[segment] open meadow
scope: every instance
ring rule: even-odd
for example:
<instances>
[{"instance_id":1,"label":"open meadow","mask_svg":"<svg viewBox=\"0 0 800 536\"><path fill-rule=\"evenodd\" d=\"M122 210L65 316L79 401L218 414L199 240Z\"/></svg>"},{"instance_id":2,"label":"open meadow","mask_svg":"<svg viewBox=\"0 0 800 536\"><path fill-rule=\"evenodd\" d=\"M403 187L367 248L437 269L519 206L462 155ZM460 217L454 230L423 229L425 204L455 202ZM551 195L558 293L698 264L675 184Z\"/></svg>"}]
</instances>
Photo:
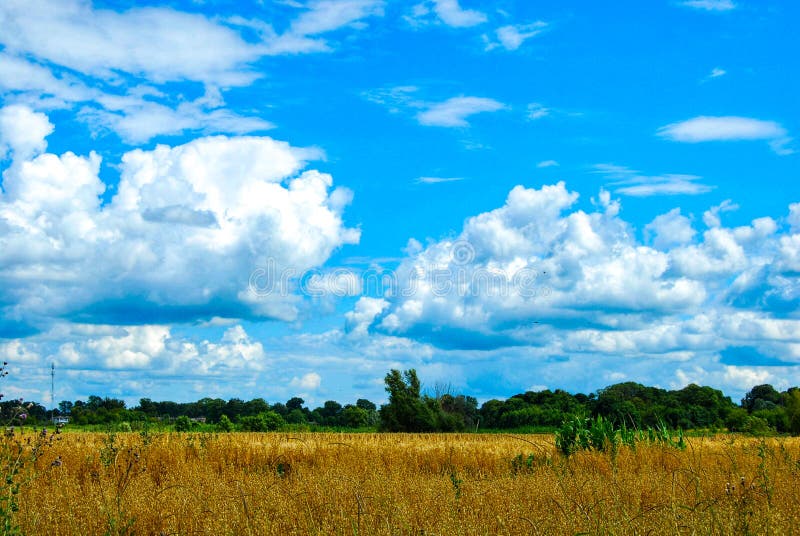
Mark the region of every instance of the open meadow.
<instances>
[{"instance_id":1,"label":"open meadow","mask_svg":"<svg viewBox=\"0 0 800 536\"><path fill-rule=\"evenodd\" d=\"M426 534L686 534L792 534L800 524L800 439L727 437L690 438L684 451L664 445L639 444L635 449L621 447L615 452L580 451L566 458L556 450L552 436L468 435L226 433L216 434L62 433L20 472L19 509L11 518L24 534Z\"/></svg>"}]
</instances>

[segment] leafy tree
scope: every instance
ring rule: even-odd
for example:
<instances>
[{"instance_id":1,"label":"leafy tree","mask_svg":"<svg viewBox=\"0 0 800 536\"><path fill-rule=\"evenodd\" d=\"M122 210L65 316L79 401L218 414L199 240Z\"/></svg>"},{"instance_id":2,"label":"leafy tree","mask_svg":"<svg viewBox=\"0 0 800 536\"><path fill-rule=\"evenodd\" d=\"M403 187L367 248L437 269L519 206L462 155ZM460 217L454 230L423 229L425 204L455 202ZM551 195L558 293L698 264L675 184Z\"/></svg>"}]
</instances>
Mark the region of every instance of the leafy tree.
<instances>
[{"instance_id":1,"label":"leafy tree","mask_svg":"<svg viewBox=\"0 0 800 536\"><path fill-rule=\"evenodd\" d=\"M268 403L262 398L256 398L245 403L243 412L241 413L244 415L258 415L268 411L271 409Z\"/></svg>"},{"instance_id":2,"label":"leafy tree","mask_svg":"<svg viewBox=\"0 0 800 536\"><path fill-rule=\"evenodd\" d=\"M742 401L742 406L750 412L763 409L771 409L781 403L781 395L771 384L763 384L754 387L747 393Z\"/></svg>"},{"instance_id":3,"label":"leafy tree","mask_svg":"<svg viewBox=\"0 0 800 536\"><path fill-rule=\"evenodd\" d=\"M304 412L300 409L292 409L286 417L286 422L293 424L302 424L306 422L306 416Z\"/></svg>"},{"instance_id":4,"label":"leafy tree","mask_svg":"<svg viewBox=\"0 0 800 536\"><path fill-rule=\"evenodd\" d=\"M293 397L286 402L285 406L289 411L296 410L302 410L305 402L302 398L298 397Z\"/></svg>"},{"instance_id":5,"label":"leafy tree","mask_svg":"<svg viewBox=\"0 0 800 536\"><path fill-rule=\"evenodd\" d=\"M195 404L197 413L196 417L205 417L210 422L215 423L219 422L224 413L226 406L226 402L219 398L203 398Z\"/></svg>"},{"instance_id":6,"label":"leafy tree","mask_svg":"<svg viewBox=\"0 0 800 536\"><path fill-rule=\"evenodd\" d=\"M281 404L280 402L273 405L272 404L271 410L277 413L283 417L286 418L290 410L282 403Z\"/></svg>"},{"instance_id":7,"label":"leafy tree","mask_svg":"<svg viewBox=\"0 0 800 536\"><path fill-rule=\"evenodd\" d=\"M240 419L240 425L243 431L258 432L266 432L276 430L285 424L284 420L278 413L271 411L267 411L254 416L245 416Z\"/></svg>"},{"instance_id":8,"label":"leafy tree","mask_svg":"<svg viewBox=\"0 0 800 536\"><path fill-rule=\"evenodd\" d=\"M352 405L347 405L342 411L341 419L342 421L342 425L353 428L360 428L368 426L370 423L370 413L365 409Z\"/></svg>"},{"instance_id":9,"label":"leafy tree","mask_svg":"<svg viewBox=\"0 0 800 536\"><path fill-rule=\"evenodd\" d=\"M356 407L363 409L369 412L377 411L377 405L372 402L366 399L358 399L356 402Z\"/></svg>"},{"instance_id":10,"label":"leafy tree","mask_svg":"<svg viewBox=\"0 0 800 536\"><path fill-rule=\"evenodd\" d=\"M420 382L414 369L407 370L402 373L398 370L393 369L385 376L386 390L389 394L389 403L380 408L381 428L388 431L401 432L427 432L436 430L434 414L430 406L424 402L420 394Z\"/></svg>"},{"instance_id":11,"label":"leafy tree","mask_svg":"<svg viewBox=\"0 0 800 536\"><path fill-rule=\"evenodd\" d=\"M341 424L341 413L343 408L342 405L335 401L331 400L325 402L322 408L318 408L322 419L321 424L332 426L337 426Z\"/></svg>"},{"instance_id":12,"label":"leafy tree","mask_svg":"<svg viewBox=\"0 0 800 536\"><path fill-rule=\"evenodd\" d=\"M788 390L784 395L784 404L786 408L786 412L788 424L788 431L795 436L800 435L800 388L795 387Z\"/></svg>"}]
</instances>

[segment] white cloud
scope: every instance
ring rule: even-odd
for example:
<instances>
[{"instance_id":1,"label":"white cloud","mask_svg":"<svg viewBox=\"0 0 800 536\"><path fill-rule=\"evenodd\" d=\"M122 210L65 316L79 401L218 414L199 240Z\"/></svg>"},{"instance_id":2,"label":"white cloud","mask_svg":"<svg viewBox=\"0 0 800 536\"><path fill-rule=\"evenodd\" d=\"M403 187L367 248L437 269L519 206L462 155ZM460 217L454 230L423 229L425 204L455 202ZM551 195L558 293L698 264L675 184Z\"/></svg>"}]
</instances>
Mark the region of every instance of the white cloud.
<instances>
[{"instance_id":1,"label":"white cloud","mask_svg":"<svg viewBox=\"0 0 800 536\"><path fill-rule=\"evenodd\" d=\"M47 145L45 139L53 131L54 127L45 114L34 112L25 106L13 105L0 109L0 161L9 152L13 153L15 160L22 161L37 153L43 152Z\"/></svg>"},{"instance_id":2,"label":"white cloud","mask_svg":"<svg viewBox=\"0 0 800 536\"><path fill-rule=\"evenodd\" d=\"M709 208L703 215L703 221L708 228L721 227L721 221L719 217L719 213L731 212L739 209L738 205L733 203L730 199L725 200L719 205Z\"/></svg>"},{"instance_id":3,"label":"white cloud","mask_svg":"<svg viewBox=\"0 0 800 536\"><path fill-rule=\"evenodd\" d=\"M419 90L418 86L400 86L385 88L364 92L362 95L365 99L371 102L382 105L387 107L391 113L398 113L405 108L422 107L424 104L415 96Z\"/></svg>"},{"instance_id":4,"label":"white cloud","mask_svg":"<svg viewBox=\"0 0 800 536\"><path fill-rule=\"evenodd\" d=\"M358 337L366 337L370 326L378 315L389 305L389 302L381 298L362 297L355 303L354 310L345 313L346 324L345 328L348 334Z\"/></svg>"},{"instance_id":5,"label":"white cloud","mask_svg":"<svg viewBox=\"0 0 800 536\"><path fill-rule=\"evenodd\" d=\"M431 0L418 5L415 9L417 16L424 15L431 11L445 24L452 27L460 28L476 26L487 21L486 15L480 11L469 9L463 9L460 5L458 0Z\"/></svg>"},{"instance_id":6,"label":"white cloud","mask_svg":"<svg viewBox=\"0 0 800 536\"><path fill-rule=\"evenodd\" d=\"M614 191L619 194L636 197L646 197L658 195L697 195L711 191L712 187L698 181L703 178L695 175L682 174L644 175L638 171L622 166L611 164L598 164L594 166L595 172L603 175L611 180L610 185L615 187Z\"/></svg>"},{"instance_id":7,"label":"white cloud","mask_svg":"<svg viewBox=\"0 0 800 536\"><path fill-rule=\"evenodd\" d=\"M538 335L531 331L532 321L551 318L554 326L562 320L603 323L601 310L612 309L635 315L644 311L669 311L697 305L705 294L701 285L681 277L673 278L666 275L669 264L667 255L634 243L624 223L615 216L617 210L607 197L601 206L609 212L590 214L577 211L562 215L577 199L577 194L566 190L563 183L535 190L518 187L513 189L503 207L468 219L457 238L433 243L404 262L398 271L401 277L416 278L416 285L408 297L393 300L377 324L380 330L395 335L416 334L418 329L443 344L483 345L510 345L533 342ZM418 275L444 271L453 275L450 288L437 287L437 282ZM441 326L432 333L427 326Z\"/></svg>"},{"instance_id":8,"label":"white cloud","mask_svg":"<svg viewBox=\"0 0 800 536\"><path fill-rule=\"evenodd\" d=\"M468 118L473 115L485 112L493 112L506 109L505 105L493 99L477 97L453 97L443 102L432 104L425 110L417 114L417 119L420 124L428 126L455 127L469 127Z\"/></svg>"},{"instance_id":9,"label":"white cloud","mask_svg":"<svg viewBox=\"0 0 800 536\"><path fill-rule=\"evenodd\" d=\"M728 11L736 9L737 5L731 0L686 0L681 3L681 5L701 10L710 11Z\"/></svg>"},{"instance_id":10,"label":"white cloud","mask_svg":"<svg viewBox=\"0 0 800 536\"><path fill-rule=\"evenodd\" d=\"M538 168L542 168L557 167L560 165L557 161L553 160L545 160L540 162L538 162L536 167Z\"/></svg>"},{"instance_id":11,"label":"white cloud","mask_svg":"<svg viewBox=\"0 0 800 536\"><path fill-rule=\"evenodd\" d=\"M473 96L458 96L439 102L433 102L425 100L420 96L420 89L415 86L398 86L364 92L363 97L370 101L387 107L390 113L415 112L415 116L419 124L430 126L453 127L469 127L468 118L473 115L485 112L493 112L508 109L506 105L493 99Z\"/></svg>"},{"instance_id":12,"label":"white cloud","mask_svg":"<svg viewBox=\"0 0 800 536\"><path fill-rule=\"evenodd\" d=\"M532 103L528 105L528 118L532 120L540 119L548 116L551 114L551 110L543 105L539 103Z\"/></svg>"},{"instance_id":13,"label":"white cloud","mask_svg":"<svg viewBox=\"0 0 800 536\"><path fill-rule=\"evenodd\" d=\"M56 78L48 69L32 63L0 53L0 95L4 92L13 96L14 100L35 108L66 108L81 106L77 116L89 124L95 134L109 130L115 132L124 140L131 143L140 143L160 135L178 135L188 130L206 133L227 133L240 134L269 129L272 125L261 118L241 116L224 108L224 101L219 91L211 87L206 87L206 94L192 101L160 103L166 96L154 88L146 86L131 87L125 95L108 93L89 87L77 80Z\"/></svg>"},{"instance_id":14,"label":"white cloud","mask_svg":"<svg viewBox=\"0 0 800 536\"><path fill-rule=\"evenodd\" d=\"M185 132L241 134L265 130L273 126L260 117L244 117L227 109L220 91L231 87L248 85L261 76L253 65L267 55L330 51L334 48L321 36L343 28L361 28L366 17L383 15L383 0L318 0L310 2L282 34L277 34L269 23L239 18L215 19L167 8L134 8L122 12L95 8L85 0L11 0L0 4L0 17L4 29L0 37L0 94L38 109L81 107L78 117L89 122L94 134L113 129L124 141L134 144L146 141L158 135L177 135ZM172 89L165 93L147 84L163 85L170 82L196 82L206 88L206 95L193 100ZM261 39L245 40L243 29Z\"/></svg>"},{"instance_id":15,"label":"white cloud","mask_svg":"<svg viewBox=\"0 0 800 536\"><path fill-rule=\"evenodd\" d=\"M321 376L315 372L305 374L301 377L294 377L289 384L293 387L301 389L305 391L316 391L321 386Z\"/></svg>"},{"instance_id":16,"label":"white cloud","mask_svg":"<svg viewBox=\"0 0 800 536\"><path fill-rule=\"evenodd\" d=\"M379 299L363 299L347 317L350 338L377 340L387 336L431 344L440 352L453 352L453 359L464 359L473 352L508 358L514 347L536 363L537 375L546 370L582 369L580 355L592 360L598 372L612 370L614 359L628 359L628 377L642 378L641 373L680 383L687 378L666 377L646 361L653 359L694 364L679 368L687 375L705 375L717 385L731 385L718 355L730 347L752 347L787 363L800 362L800 343L797 318L781 318L800 303L797 281L800 263L800 235L785 233L773 218L756 218L748 225L726 229L718 224L699 235L678 208L659 216L644 228L645 243L638 242L630 225L619 217L621 207L605 190L593 201L597 212L587 213L574 207L578 197L561 183L536 189L515 187L502 207L467 219L458 235L411 248L397 271L402 292ZM565 355L563 366L548 364L547 357ZM714 213L730 208L724 203Z\"/></svg>"},{"instance_id":17,"label":"white cloud","mask_svg":"<svg viewBox=\"0 0 800 536\"><path fill-rule=\"evenodd\" d=\"M10 0L0 5L0 16L6 21L0 40L12 54L31 55L80 72L105 79L112 78L115 72L123 72L158 82L188 80L227 86L246 85L259 75L248 66L266 54L312 52L330 49L325 42L308 38L341 29L369 16L382 15L384 2L380 0L317 0L309 3L306 10L293 20L286 34L276 35L269 25L235 18L229 21L233 26L248 26L260 32L263 42L248 42L233 28L200 15L183 12L168 8L135 8L122 12L93 8L90 3L78 0Z\"/></svg>"},{"instance_id":18,"label":"white cloud","mask_svg":"<svg viewBox=\"0 0 800 536\"><path fill-rule=\"evenodd\" d=\"M712 79L721 77L727 74L726 70L719 67L716 67L709 73L708 78Z\"/></svg>"},{"instance_id":19,"label":"white cloud","mask_svg":"<svg viewBox=\"0 0 800 536\"><path fill-rule=\"evenodd\" d=\"M464 180L463 178L459 177L434 177L424 176L416 179L415 183L424 184L433 184L451 182L456 182Z\"/></svg>"},{"instance_id":20,"label":"white cloud","mask_svg":"<svg viewBox=\"0 0 800 536\"><path fill-rule=\"evenodd\" d=\"M270 372L269 361L261 343L252 339L240 324L230 327L215 341L176 335L170 327L153 325L123 326L72 324L58 323L45 332L29 338L0 344L0 357L11 362L25 381L9 378L26 397L42 397L31 387L43 383L43 370L53 362L56 366L56 396L62 399L73 399L99 393L141 396L158 396L153 389L159 385L162 397L172 400L185 399L192 386L200 384L203 396L219 390L219 384L235 386L227 389L229 396L241 396L251 381L242 378L256 378Z\"/></svg>"},{"instance_id":21,"label":"white cloud","mask_svg":"<svg viewBox=\"0 0 800 536\"><path fill-rule=\"evenodd\" d=\"M103 9L95 9L87 2L75 0L10 0L1 4L0 15L5 22L0 39L10 53L35 56L80 72L104 78L112 77L116 70L158 81L191 80L232 85L248 84L256 75L246 72L245 66L259 57L258 47L244 41L235 31L201 16L163 8L135 8L122 13Z\"/></svg>"},{"instance_id":22,"label":"white cloud","mask_svg":"<svg viewBox=\"0 0 800 536\"><path fill-rule=\"evenodd\" d=\"M271 129L275 126L269 122L256 117L244 117L223 108L208 107L204 99L181 103L175 108L139 98L111 98L104 96L97 101L106 108L84 107L78 114L96 133L107 129L114 131L125 141L132 144L143 143L157 136L182 134L187 131L198 131L202 133L218 133L243 134Z\"/></svg>"},{"instance_id":23,"label":"white cloud","mask_svg":"<svg viewBox=\"0 0 800 536\"><path fill-rule=\"evenodd\" d=\"M384 14L384 0L315 0L302 7L306 8L297 18L292 21L288 30L282 34L275 33L271 26L247 21L238 21L261 31L266 44L266 52L270 54L293 54L313 52L326 52L332 49L328 43L318 36L348 27L358 29L364 27L363 19Z\"/></svg>"},{"instance_id":24,"label":"white cloud","mask_svg":"<svg viewBox=\"0 0 800 536\"><path fill-rule=\"evenodd\" d=\"M645 236L651 239L655 248L660 249L667 249L673 246L684 244L691 242L697 232L692 228L691 219L681 214L681 208L675 208L667 213L658 216L644 227Z\"/></svg>"},{"instance_id":25,"label":"white cloud","mask_svg":"<svg viewBox=\"0 0 800 536\"><path fill-rule=\"evenodd\" d=\"M0 92L14 94L18 100L50 108L55 107L65 107L74 102L91 100L98 92L90 89L78 80L65 76L58 78L47 68L24 59L12 56L2 51L0 55Z\"/></svg>"},{"instance_id":26,"label":"white cloud","mask_svg":"<svg viewBox=\"0 0 800 536\"><path fill-rule=\"evenodd\" d=\"M700 116L684 121L670 124L660 128L657 132L659 136L678 142L694 143L714 141L741 141L764 140L769 141L772 148L777 154L791 154L792 150L785 147L791 140L787 135L787 131L779 124L775 122L743 117L729 116L714 117L706 116Z\"/></svg>"},{"instance_id":27,"label":"white cloud","mask_svg":"<svg viewBox=\"0 0 800 536\"><path fill-rule=\"evenodd\" d=\"M153 151L134 150L121 157L119 185L110 202L102 206L99 197L106 187L99 177L100 158L94 152L85 158L71 153L34 155L5 170L0 206L0 300L7 315L13 311L29 319L60 317L115 320L121 323L147 323L149 319L206 319L216 316L247 316L294 319L299 304L291 289L273 288L271 292L254 292L251 279L253 271L269 262L273 278L285 270L303 271L323 264L337 247L359 241L359 231L344 226L341 214L351 195L347 190L332 190L332 177L313 170L301 172L307 160L320 156L318 151L295 148L268 137L205 137L177 147L159 145ZM16 126L19 131L35 132L48 123L41 114L25 114L30 123ZM40 150L45 142L28 138L23 143Z\"/></svg>"},{"instance_id":28,"label":"white cloud","mask_svg":"<svg viewBox=\"0 0 800 536\"><path fill-rule=\"evenodd\" d=\"M792 231L796 233L800 233L800 203L794 203L789 206L790 212L787 220L791 227Z\"/></svg>"},{"instance_id":29,"label":"white cloud","mask_svg":"<svg viewBox=\"0 0 800 536\"><path fill-rule=\"evenodd\" d=\"M20 340L13 340L0 343L0 360L11 363L15 365L40 362L41 356L32 348Z\"/></svg>"},{"instance_id":30,"label":"white cloud","mask_svg":"<svg viewBox=\"0 0 800 536\"><path fill-rule=\"evenodd\" d=\"M538 21L528 24L502 26L495 30L495 34L496 40L489 39L488 36L484 36L486 43L486 50L492 50L496 48L501 47L508 51L514 51L520 48L527 40L540 34L547 28L548 24L542 21Z\"/></svg>"}]
</instances>

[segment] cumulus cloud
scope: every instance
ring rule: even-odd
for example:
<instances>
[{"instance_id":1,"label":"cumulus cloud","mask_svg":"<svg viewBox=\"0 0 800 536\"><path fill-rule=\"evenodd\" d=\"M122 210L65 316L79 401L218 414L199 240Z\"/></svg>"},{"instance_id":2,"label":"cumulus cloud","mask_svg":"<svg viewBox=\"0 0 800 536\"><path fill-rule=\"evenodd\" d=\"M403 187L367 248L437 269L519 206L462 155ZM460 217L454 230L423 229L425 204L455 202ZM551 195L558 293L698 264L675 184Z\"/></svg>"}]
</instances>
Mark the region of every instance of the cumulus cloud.
<instances>
[{"instance_id":1,"label":"cumulus cloud","mask_svg":"<svg viewBox=\"0 0 800 536\"><path fill-rule=\"evenodd\" d=\"M0 160L11 152L17 160L24 160L37 153L43 152L47 146L45 138L53 132L54 127L45 114L34 112L25 106L13 105L0 109Z\"/></svg>"},{"instance_id":2,"label":"cumulus cloud","mask_svg":"<svg viewBox=\"0 0 800 536\"><path fill-rule=\"evenodd\" d=\"M412 249L397 270L402 292L380 298L363 299L347 317L350 336L406 338L448 352L485 352L505 356L524 348L529 359L545 360L536 366L548 369L547 357L568 355L570 364L582 355L591 360L642 358L695 363L703 370L721 372L720 356L728 347L754 347L786 364L800 363L800 321L795 312L800 301L797 277L800 258L800 238L795 227L784 228L773 218L757 218L748 225L728 228L717 225L698 235L690 218L676 209L657 217L644 228L644 242L639 240L631 226L620 217L620 204L603 191L595 201L594 213L575 208L579 196L560 183L536 189L514 187L502 207L467 219L459 234ZM724 372L712 377L717 385L726 385ZM790 207L790 227L796 211Z\"/></svg>"},{"instance_id":3,"label":"cumulus cloud","mask_svg":"<svg viewBox=\"0 0 800 536\"><path fill-rule=\"evenodd\" d=\"M30 320L60 317L136 324L226 316L294 319L299 309L290 289L281 288L266 294L253 291L252 272L268 262L278 274L290 269L298 273L323 264L337 247L359 241L359 231L344 226L341 213L351 196L346 189L332 189L332 177L314 170L302 171L307 161L319 157L319 151L295 148L267 137L208 137L175 147L160 145L151 151L133 150L122 156L119 185L108 203L102 204L99 196L107 189L99 177L101 158L94 153L87 155L41 153L18 158L18 147L42 151L44 140L17 136L27 125L3 130L2 139L11 139L15 161L3 174L4 194L0 195L0 302L10 319L20 315ZM50 131L44 115L12 110L4 112L28 119L28 133Z\"/></svg>"},{"instance_id":4,"label":"cumulus cloud","mask_svg":"<svg viewBox=\"0 0 800 536\"><path fill-rule=\"evenodd\" d=\"M478 97L464 96L451 98L443 102L432 104L425 110L417 114L416 118L419 123L426 126L455 127L468 127L469 123L467 119L473 115L486 112L496 112L507 108L504 104L493 99Z\"/></svg>"},{"instance_id":5,"label":"cumulus cloud","mask_svg":"<svg viewBox=\"0 0 800 536\"><path fill-rule=\"evenodd\" d=\"M532 23L517 25L507 25L500 27L495 30L495 39L491 39L488 35L483 37L486 42L486 50L492 50L498 48L502 48L508 51L514 51L518 49L528 40L540 34L547 29L548 23L541 21L536 21Z\"/></svg>"},{"instance_id":6,"label":"cumulus cloud","mask_svg":"<svg viewBox=\"0 0 800 536\"><path fill-rule=\"evenodd\" d=\"M26 339L0 343L0 358L12 362L17 371L24 370L25 386L16 381L16 389L27 398L44 396L35 390L40 374L49 363L55 363L60 386L68 385L69 392L57 392L58 397L73 399L100 392L123 395L147 392L148 396L160 395L173 400L180 391L179 397L185 397L188 388L200 382L203 386L200 392L205 396L214 390L207 382L237 385L228 396L239 395L248 389L250 381L241 378L270 374L270 362L262 344L251 337L241 325L230 326L215 340L178 335L171 327L159 325L120 326L57 323L43 333ZM109 383L109 375L113 375L114 381Z\"/></svg>"},{"instance_id":7,"label":"cumulus cloud","mask_svg":"<svg viewBox=\"0 0 800 536\"><path fill-rule=\"evenodd\" d=\"M291 380L290 385L296 388L307 392L319 389L321 382L321 376L314 372L305 374L301 377L295 377Z\"/></svg>"},{"instance_id":8,"label":"cumulus cloud","mask_svg":"<svg viewBox=\"0 0 800 536\"><path fill-rule=\"evenodd\" d=\"M769 142L772 149L777 153L783 155L792 154L793 150L785 146L792 141L787 134L786 129L776 122L743 117L729 116L714 117L706 116L700 116L684 121L670 124L660 128L657 132L659 136L673 141L689 143L695 143L715 141L741 141L764 140Z\"/></svg>"},{"instance_id":9,"label":"cumulus cloud","mask_svg":"<svg viewBox=\"0 0 800 536\"><path fill-rule=\"evenodd\" d=\"M720 227L721 225L721 220L719 214L734 211L739 209L738 205L733 203L729 198L718 205L712 207L703 213L703 221L709 228Z\"/></svg>"},{"instance_id":10,"label":"cumulus cloud","mask_svg":"<svg viewBox=\"0 0 800 536\"><path fill-rule=\"evenodd\" d=\"M696 233L692 226L690 218L682 215L680 208L675 208L667 213L658 216L644 227L645 234L657 249L667 249L672 246L691 242Z\"/></svg>"},{"instance_id":11,"label":"cumulus cloud","mask_svg":"<svg viewBox=\"0 0 800 536\"><path fill-rule=\"evenodd\" d=\"M427 0L414 6L412 16L406 19L414 24L418 24L426 22L430 15L435 15L437 20L448 26L456 28L463 28L475 26L483 23L488 20L485 14L476 10L462 8L458 0Z\"/></svg>"}]
</instances>

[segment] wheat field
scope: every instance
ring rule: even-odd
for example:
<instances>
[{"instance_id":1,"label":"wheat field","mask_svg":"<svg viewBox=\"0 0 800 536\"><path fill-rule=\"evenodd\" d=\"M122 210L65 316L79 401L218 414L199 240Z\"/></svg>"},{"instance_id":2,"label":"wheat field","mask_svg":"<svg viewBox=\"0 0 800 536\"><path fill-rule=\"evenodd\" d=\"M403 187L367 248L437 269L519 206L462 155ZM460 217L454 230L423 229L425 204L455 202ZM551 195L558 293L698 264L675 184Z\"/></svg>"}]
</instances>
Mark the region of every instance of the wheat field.
<instances>
[{"instance_id":1,"label":"wheat field","mask_svg":"<svg viewBox=\"0 0 800 536\"><path fill-rule=\"evenodd\" d=\"M351 534L477 535L487 534L793 534L800 525L800 439L760 439L729 436L690 439L685 451L656 445L621 448L617 453L580 452L567 458L557 453L551 436L363 434L136 434L64 433L42 452L19 491L19 509L12 518L24 534L209 534Z\"/></svg>"}]
</instances>

